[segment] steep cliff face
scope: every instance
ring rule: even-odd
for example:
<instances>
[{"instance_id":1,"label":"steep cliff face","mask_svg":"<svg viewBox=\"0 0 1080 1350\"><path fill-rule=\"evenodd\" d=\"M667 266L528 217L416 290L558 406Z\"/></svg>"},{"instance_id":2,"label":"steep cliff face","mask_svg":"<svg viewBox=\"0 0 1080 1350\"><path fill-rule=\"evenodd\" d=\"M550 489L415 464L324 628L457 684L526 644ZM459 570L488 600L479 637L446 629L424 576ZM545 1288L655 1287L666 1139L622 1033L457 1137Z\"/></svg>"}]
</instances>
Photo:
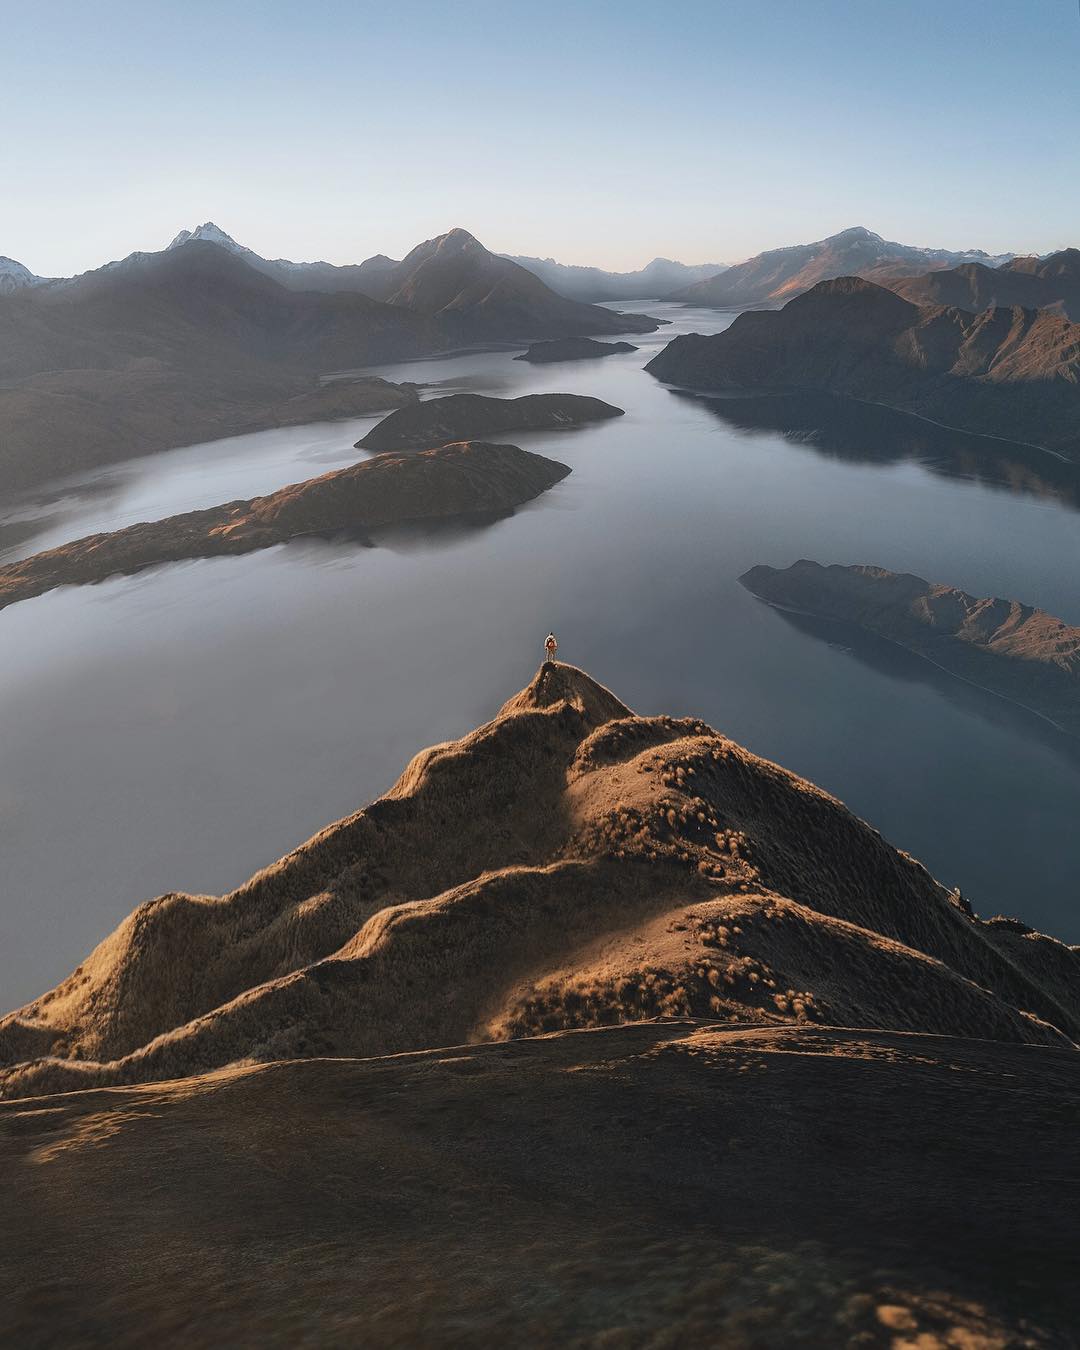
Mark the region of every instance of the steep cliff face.
<instances>
[{"instance_id":1,"label":"steep cliff face","mask_svg":"<svg viewBox=\"0 0 1080 1350\"><path fill-rule=\"evenodd\" d=\"M372 1055L673 1015L769 1026L825 1024L974 1036L1015 1043L1067 1046L1080 1035L1077 952L1036 934L1023 938L963 914L930 875L825 793L694 720L634 716L615 696L572 667L550 664L491 721L462 740L421 752L384 798L332 826L224 898L168 894L141 907L59 987L0 1023L5 1096L169 1078L233 1063L327 1055Z\"/></svg>"}]
</instances>

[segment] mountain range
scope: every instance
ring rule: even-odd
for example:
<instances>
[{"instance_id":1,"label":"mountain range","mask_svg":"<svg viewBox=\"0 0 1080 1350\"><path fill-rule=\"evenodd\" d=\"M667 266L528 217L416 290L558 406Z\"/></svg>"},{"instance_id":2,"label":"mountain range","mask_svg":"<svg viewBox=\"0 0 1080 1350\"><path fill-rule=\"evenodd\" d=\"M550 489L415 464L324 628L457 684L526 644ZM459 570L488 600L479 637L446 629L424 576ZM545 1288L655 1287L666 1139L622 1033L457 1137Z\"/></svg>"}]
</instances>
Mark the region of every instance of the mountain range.
<instances>
[{"instance_id":1,"label":"mountain range","mask_svg":"<svg viewBox=\"0 0 1080 1350\"><path fill-rule=\"evenodd\" d=\"M955 251L911 246L885 240L879 235L859 225L817 242L769 250L727 269L720 275L697 282L667 297L680 302L724 307L777 306L808 290L821 281L850 275L873 279L914 275L974 262L993 268L1014 255L989 256L981 250Z\"/></svg>"},{"instance_id":2,"label":"mountain range","mask_svg":"<svg viewBox=\"0 0 1080 1350\"><path fill-rule=\"evenodd\" d=\"M709 336L678 336L645 367L658 378L691 389L732 392L793 389L825 391L878 402L962 429L1041 446L1074 459L1080 458L1080 326L1051 311L999 306L976 314L950 306L913 304L891 290L859 278L847 277L824 282L775 311L741 313L725 331Z\"/></svg>"},{"instance_id":3,"label":"mountain range","mask_svg":"<svg viewBox=\"0 0 1080 1350\"><path fill-rule=\"evenodd\" d=\"M528 256L502 255L533 273L558 294L581 301L595 302L612 301L654 300L666 297L674 292L714 277L726 270L725 265L711 263L690 265L661 257L655 258L643 268L629 272L606 271L598 267L562 264L551 258L542 259Z\"/></svg>"},{"instance_id":4,"label":"mountain range","mask_svg":"<svg viewBox=\"0 0 1080 1350\"><path fill-rule=\"evenodd\" d=\"M0 255L0 296L12 294L22 290L46 284L49 279L36 276L24 264L5 256Z\"/></svg>"},{"instance_id":5,"label":"mountain range","mask_svg":"<svg viewBox=\"0 0 1080 1350\"><path fill-rule=\"evenodd\" d=\"M921 305L947 305L973 311L997 306L1053 309L1080 323L1080 249L1068 248L1043 257L1017 257L995 268L976 262L906 278L886 278L884 283L906 299Z\"/></svg>"},{"instance_id":6,"label":"mountain range","mask_svg":"<svg viewBox=\"0 0 1080 1350\"><path fill-rule=\"evenodd\" d=\"M521 267L490 253L463 229L422 244L387 273L378 299L357 290L353 273L329 290L309 289L330 265L314 264L302 290L290 265L262 261L208 225L157 253L140 253L71 279L17 288L0 298L0 479L7 489L142 453L278 424L285 403L292 421L303 396L318 402L319 376L471 345L656 329L655 320L565 300Z\"/></svg>"}]
</instances>

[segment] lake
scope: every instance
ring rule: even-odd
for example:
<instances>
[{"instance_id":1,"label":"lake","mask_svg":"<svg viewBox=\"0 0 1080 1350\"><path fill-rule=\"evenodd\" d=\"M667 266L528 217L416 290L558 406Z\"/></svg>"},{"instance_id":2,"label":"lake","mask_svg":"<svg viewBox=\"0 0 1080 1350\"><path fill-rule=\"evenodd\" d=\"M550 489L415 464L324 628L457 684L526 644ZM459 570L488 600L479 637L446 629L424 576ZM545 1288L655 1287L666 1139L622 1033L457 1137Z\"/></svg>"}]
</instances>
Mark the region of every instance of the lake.
<instances>
[{"instance_id":1,"label":"lake","mask_svg":"<svg viewBox=\"0 0 1080 1350\"><path fill-rule=\"evenodd\" d=\"M380 376L426 384L425 396L460 389L506 396L548 390L596 395L626 410L626 417L575 430L506 437L571 465L573 473L536 502L493 524L395 531L368 543L303 541L242 557L191 562L46 595L0 612L0 1006L12 1008L61 979L139 902L167 890L220 893L390 786L413 753L483 722L536 673L548 629L558 633L560 658L581 666L639 712L698 716L763 755L818 782L968 897L982 916L1004 911L1071 942L1080 941L1080 748L1031 715L957 681L889 644L770 610L737 583L753 563L867 562L1038 605L1080 624L1076 562L1080 474L1048 455L939 428L883 409L825 398L716 401L669 390L641 368L676 332L715 332L733 317L716 311L640 305L673 325L634 341L641 351L598 360L535 367L502 350L378 367ZM354 443L378 418L240 436L122 464L0 505L0 557L13 558L94 531L258 493L355 461Z\"/></svg>"}]
</instances>

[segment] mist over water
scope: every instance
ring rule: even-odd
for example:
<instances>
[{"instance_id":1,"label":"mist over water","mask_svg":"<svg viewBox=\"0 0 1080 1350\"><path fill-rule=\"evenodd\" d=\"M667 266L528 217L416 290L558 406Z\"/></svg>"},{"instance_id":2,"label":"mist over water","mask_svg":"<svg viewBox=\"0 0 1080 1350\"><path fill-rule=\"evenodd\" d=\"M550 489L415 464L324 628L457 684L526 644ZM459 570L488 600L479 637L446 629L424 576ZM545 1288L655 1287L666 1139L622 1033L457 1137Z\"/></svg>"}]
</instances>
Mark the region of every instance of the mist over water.
<instances>
[{"instance_id":1,"label":"mist over water","mask_svg":"<svg viewBox=\"0 0 1080 1350\"><path fill-rule=\"evenodd\" d=\"M389 533L375 543L304 541L243 557L192 562L47 595L0 612L0 1005L12 1008L61 978L139 902L168 889L220 893L388 787L415 751L481 723L534 674L548 628L558 633L561 657L588 670L639 712L693 715L829 789L948 884L960 884L982 916L1006 911L1070 941L1079 941L1080 752L1042 722L891 647L839 627L792 620L757 601L736 580L753 563L868 562L1035 604L1080 624L1080 589L1075 580L1078 474L1050 457L956 433L876 408L827 399L716 401L670 391L640 369L677 331L716 331L731 315L638 304L675 323L635 342L638 353L538 368L496 351L378 368L385 378L506 396L547 390L593 394L627 410L624 418L571 431L506 437L573 466L570 477L507 520ZM377 418L240 437L126 463L21 500L0 513L0 551L15 557L90 532L262 492L356 460L353 444Z\"/></svg>"}]
</instances>

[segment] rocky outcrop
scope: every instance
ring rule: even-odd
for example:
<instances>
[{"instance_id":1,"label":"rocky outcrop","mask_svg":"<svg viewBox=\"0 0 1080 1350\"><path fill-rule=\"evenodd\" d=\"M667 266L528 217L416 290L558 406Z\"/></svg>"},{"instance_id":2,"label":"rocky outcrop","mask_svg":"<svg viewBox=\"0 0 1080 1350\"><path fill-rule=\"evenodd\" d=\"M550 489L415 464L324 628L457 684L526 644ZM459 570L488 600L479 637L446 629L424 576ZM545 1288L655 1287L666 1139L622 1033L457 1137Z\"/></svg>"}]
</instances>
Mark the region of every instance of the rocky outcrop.
<instances>
[{"instance_id":1,"label":"rocky outcrop","mask_svg":"<svg viewBox=\"0 0 1080 1350\"><path fill-rule=\"evenodd\" d=\"M916 652L956 675L1037 712L1072 734L1080 734L1080 630L1038 609L1009 599L978 599L949 585L933 584L911 574L899 574L874 566L826 566L802 559L784 570L758 565L739 578L749 591L774 604L810 614L855 624Z\"/></svg>"},{"instance_id":2,"label":"rocky outcrop","mask_svg":"<svg viewBox=\"0 0 1080 1350\"><path fill-rule=\"evenodd\" d=\"M973 314L960 309L916 306L887 289L854 277L824 282L778 311L740 314L727 330L710 336L677 336L645 368L663 381L710 392L797 389L831 392L875 401L965 430L1043 446L1072 458L1080 458L1080 326L1048 311L996 308Z\"/></svg>"},{"instance_id":3,"label":"rocky outcrop","mask_svg":"<svg viewBox=\"0 0 1080 1350\"><path fill-rule=\"evenodd\" d=\"M267 496L233 502L84 538L0 567L0 608L63 585L85 584L179 560L244 554L300 537L369 530L407 522L502 514L545 491L571 472L567 466L511 445L462 442L414 455L385 455L283 488Z\"/></svg>"},{"instance_id":4,"label":"rocky outcrop","mask_svg":"<svg viewBox=\"0 0 1080 1350\"><path fill-rule=\"evenodd\" d=\"M540 342L531 345L528 350L513 359L538 364L596 358L639 350L633 345L625 342L605 343L582 337Z\"/></svg>"},{"instance_id":5,"label":"rocky outcrop","mask_svg":"<svg viewBox=\"0 0 1080 1350\"><path fill-rule=\"evenodd\" d=\"M357 448L382 451L434 446L455 440L491 436L520 431L560 429L624 415L622 410L593 397L568 394L534 394L511 399L503 399L475 394L455 394L427 400L392 413L378 424L357 443Z\"/></svg>"}]
</instances>

